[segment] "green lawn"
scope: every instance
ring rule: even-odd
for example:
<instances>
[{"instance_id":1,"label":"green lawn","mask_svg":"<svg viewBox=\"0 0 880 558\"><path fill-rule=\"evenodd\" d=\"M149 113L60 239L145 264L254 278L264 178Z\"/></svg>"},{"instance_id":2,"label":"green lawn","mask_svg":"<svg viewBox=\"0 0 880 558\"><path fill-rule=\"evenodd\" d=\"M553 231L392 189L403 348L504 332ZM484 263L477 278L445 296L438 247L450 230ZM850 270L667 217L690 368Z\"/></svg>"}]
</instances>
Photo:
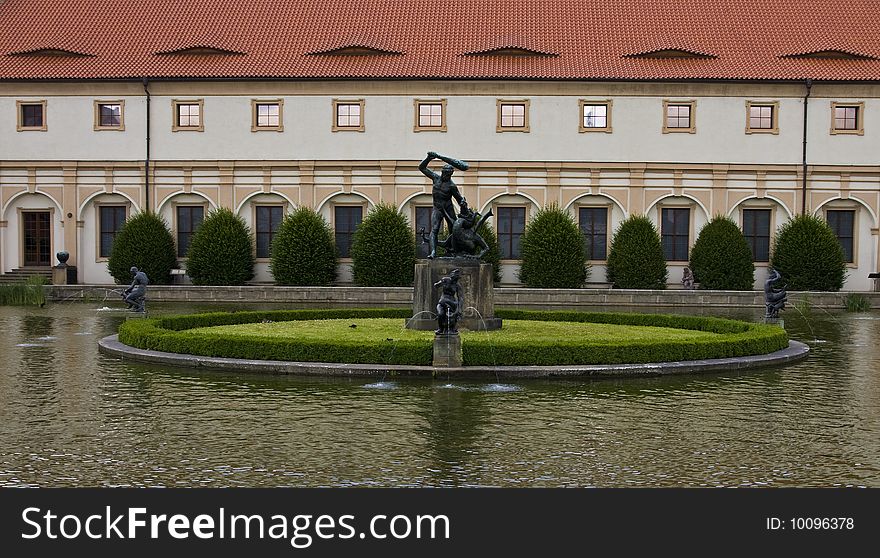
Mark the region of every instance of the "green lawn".
<instances>
[{"instance_id":1,"label":"green lawn","mask_svg":"<svg viewBox=\"0 0 880 558\"><path fill-rule=\"evenodd\" d=\"M635 326L589 323L517 320L507 320L500 331L482 332L462 330L464 344L470 338L484 339L511 344L572 340L600 343L604 341L681 341L712 338L718 334L701 331L660 327ZM241 324L190 329L194 333L226 334L275 338L288 338L295 337L302 340L328 340L362 342L380 341L389 339L400 340L432 339L434 332L409 330L404 328L402 319L375 318L371 319L349 319L313 320Z\"/></svg>"}]
</instances>

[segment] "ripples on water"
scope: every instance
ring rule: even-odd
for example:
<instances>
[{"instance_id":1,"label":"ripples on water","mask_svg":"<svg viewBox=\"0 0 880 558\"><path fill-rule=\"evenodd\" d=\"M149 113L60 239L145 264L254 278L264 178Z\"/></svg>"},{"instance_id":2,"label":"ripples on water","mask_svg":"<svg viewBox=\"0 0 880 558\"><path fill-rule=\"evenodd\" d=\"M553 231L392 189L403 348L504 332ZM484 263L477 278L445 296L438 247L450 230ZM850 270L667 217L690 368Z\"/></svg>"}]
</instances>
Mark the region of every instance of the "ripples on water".
<instances>
[{"instance_id":1,"label":"ripples on water","mask_svg":"<svg viewBox=\"0 0 880 558\"><path fill-rule=\"evenodd\" d=\"M124 362L99 355L94 342L115 330L122 319L84 304L53 305L43 309L0 308L0 486L795 486L880 485L880 314L809 315L811 331L801 317L786 315L786 326L795 338L807 341L813 350L808 360L788 367L740 373L635 380L527 382L486 384L448 380L310 379L240 375L164 368Z\"/></svg>"}]
</instances>

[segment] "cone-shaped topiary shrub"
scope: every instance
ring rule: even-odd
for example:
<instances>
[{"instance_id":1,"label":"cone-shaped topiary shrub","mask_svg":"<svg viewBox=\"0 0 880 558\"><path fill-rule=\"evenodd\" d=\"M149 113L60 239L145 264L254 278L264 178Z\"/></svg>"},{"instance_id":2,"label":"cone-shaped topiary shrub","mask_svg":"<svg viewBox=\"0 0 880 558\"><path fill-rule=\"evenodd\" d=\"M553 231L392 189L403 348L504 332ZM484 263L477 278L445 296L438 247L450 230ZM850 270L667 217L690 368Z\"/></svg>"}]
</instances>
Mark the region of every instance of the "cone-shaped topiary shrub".
<instances>
[{"instance_id":1,"label":"cone-shaped topiary shrub","mask_svg":"<svg viewBox=\"0 0 880 558\"><path fill-rule=\"evenodd\" d=\"M788 290L799 291L837 291L841 289L846 275L846 264L840 243L833 231L823 219L809 215L800 215L782 225L775 236L770 265L781 273Z\"/></svg>"},{"instance_id":2,"label":"cone-shaped topiary shrub","mask_svg":"<svg viewBox=\"0 0 880 558\"><path fill-rule=\"evenodd\" d=\"M741 230L730 218L723 216L716 216L701 229L690 254L690 266L696 281L702 289L736 290L752 290L754 286L754 267L751 251Z\"/></svg>"},{"instance_id":3,"label":"cone-shaped topiary shrub","mask_svg":"<svg viewBox=\"0 0 880 558\"><path fill-rule=\"evenodd\" d=\"M642 289L665 289L668 273L660 237L655 226L646 216L633 215L620 224L613 237L607 261L607 281L617 288Z\"/></svg>"},{"instance_id":4,"label":"cone-shaped topiary shrub","mask_svg":"<svg viewBox=\"0 0 880 558\"><path fill-rule=\"evenodd\" d=\"M415 255L414 235L407 218L399 213L395 205L380 203L370 211L356 230L352 238L351 254L353 265L352 269L354 281L358 286L411 286L413 282Z\"/></svg>"},{"instance_id":5,"label":"cone-shaped topiary shrub","mask_svg":"<svg viewBox=\"0 0 880 558\"><path fill-rule=\"evenodd\" d=\"M108 263L108 270L117 283L126 284L130 283L133 277L129 270L133 266L137 267L146 274L152 284L169 284L171 279L170 271L177 266L177 261L173 237L164 219L152 212L140 212L130 217L119 231L113 242L111 253Z\"/></svg>"},{"instance_id":6,"label":"cone-shaped topiary shrub","mask_svg":"<svg viewBox=\"0 0 880 558\"><path fill-rule=\"evenodd\" d=\"M571 215L556 204L551 204L540 209L527 225L521 239L521 264L519 278L526 286L536 288L579 288L584 284L588 275L584 237Z\"/></svg>"},{"instance_id":7,"label":"cone-shaped topiary shrub","mask_svg":"<svg viewBox=\"0 0 880 558\"><path fill-rule=\"evenodd\" d=\"M307 286L322 286L331 284L336 279L336 249L332 231L326 220L312 209L305 207L300 207L284 218L273 237L271 248L270 269L277 283L284 285Z\"/></svg>"},{"instance_id":8,"label":"cone-shaped topiary shrub","mask_svg":"<svg viewBox=\"0 0 880 558\"><path fill-rule=\"evenodd\" d=\"M241 285L253 278L254 268L253 239L249 228L241 217L234 214L229 208L220 208L208 214L193 235L187 254L187 273L195 285Z\"/></svg>"}]
</instances>

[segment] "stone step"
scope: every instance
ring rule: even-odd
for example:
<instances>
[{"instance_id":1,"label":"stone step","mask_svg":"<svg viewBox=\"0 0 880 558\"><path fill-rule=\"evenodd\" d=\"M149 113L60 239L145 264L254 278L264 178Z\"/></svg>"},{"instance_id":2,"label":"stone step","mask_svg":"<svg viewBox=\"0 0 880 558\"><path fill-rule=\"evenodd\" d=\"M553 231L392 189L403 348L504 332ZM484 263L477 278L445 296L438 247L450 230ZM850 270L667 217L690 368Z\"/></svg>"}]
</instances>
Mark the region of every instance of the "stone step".
<instances>
[{"instance_id":1,"label":"stone step","mask_svg":"<svg viewBox=\"0 0 880 558\"><path fill-rule=\"evenodd\" d=\"M21 283L27 281L28 278L35 276L39 276L44 278L51 284L52 272L51 268L38 267L40 268L20 268L14 269L6 273L0 275L0 284Z\"/></svg>"}]
</instances>

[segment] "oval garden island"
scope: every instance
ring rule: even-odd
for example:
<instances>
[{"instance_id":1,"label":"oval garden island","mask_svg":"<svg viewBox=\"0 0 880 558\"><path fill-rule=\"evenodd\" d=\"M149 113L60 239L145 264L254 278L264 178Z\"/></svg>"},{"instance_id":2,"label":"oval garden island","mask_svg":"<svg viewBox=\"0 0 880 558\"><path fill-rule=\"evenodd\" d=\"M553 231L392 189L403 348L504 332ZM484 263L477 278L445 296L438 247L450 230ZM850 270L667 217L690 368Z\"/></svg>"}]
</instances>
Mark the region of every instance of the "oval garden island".
<instances>
[{"instance_id":1,"label":"oval garden island","mask_svg":"<svg viewBox=\"0 0 880 558\"><path fill-rule=\"evenodd\" d=\"M101 351L114 356L162 364L252 372L339 376L432 376L474 378L618 377L739 370L794 361L807 355L807 346L790 340L781 327L709 317L621 313L596 313L553 311L499 311L505 327L494 331L465 331L461 332L462 367L433 366L434 333L404 328L409 311L394 309L340 309L211 313L125 321L117 335L101 340Z\"/></svg>"}]
</instances>

